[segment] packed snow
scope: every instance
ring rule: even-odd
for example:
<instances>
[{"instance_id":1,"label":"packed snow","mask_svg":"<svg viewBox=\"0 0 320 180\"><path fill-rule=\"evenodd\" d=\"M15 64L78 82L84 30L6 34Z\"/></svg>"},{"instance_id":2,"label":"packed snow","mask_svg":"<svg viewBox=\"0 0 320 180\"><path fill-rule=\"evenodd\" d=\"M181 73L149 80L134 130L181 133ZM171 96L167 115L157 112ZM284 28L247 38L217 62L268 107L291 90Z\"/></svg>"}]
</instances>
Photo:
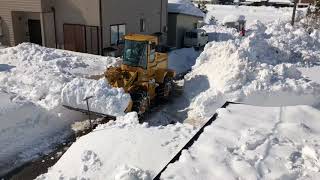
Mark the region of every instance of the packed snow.
<instances>
[{"instance_id":1,"label":"packed snow","mask_svg":"<svg viewBox=\"0 0 320 180\"><path fill-rule=\"evenodd\" d=\"M318 36L319 32L315 31L310 34L300 26L294 27L284 22L279 21L266 25L258 22L250 27L250 31L246 37L240 37L225 41L208 43L196 62L192 70L185 78L185 95L192 99L189 109L189 116L210 118L215 111L208 111L206 107L211 104L214 104L217 99L224 99L230 101L242 102L251 104L268 106L291 105L297 105L301 104L310 105L315 105L319 103L320 93L320 85L303 77L297 67L307 67L315 65L320 62L320 44ZM201 89L200 92L194 90Z\"/></svg>"},{"instance_id":2,"label":"packed snow","mask_svg":"<svg viewBox=\"0 0 320 180\"><path fill-rule=\"evenodd\" d=\"M117 116L124 115L125 110L128 106L130 99L131 99L129 94L126 94L122 88L113 88L107 83L105 79L96 80L92 80L83 78L75 78L70 82L66 84L62 90L61 97L63 105L67 105L76 108L83 109L87 109L87 105L84 99L88 98L88 104L91 111L104 114L113 116Z\"/></svg>"},{"instance_id":3,"label":"packed snow","mask_svg":"<svg viewBox=\"0 0 320 180\"><path fill-rule=\"evenodd\" d=\"M206 15L189 0L168 0L168 12L171 13L177 13L189 15L201 17L203 17Z\"/></svg>"},{"instance_id":4,"label":"packed snow","mask_svg":"<svg viewBox=\"0 0 320 180\"><path fill-rule=\"evenodd\" d=\"M162 175L160 179L172 179L176 180L193 179L299 179L318 179L320 175L320 166L319 162L320 154L319 148L320 144L320 111L308 106L280 107L259 107L244 105L231 105L224 109L218 109L218 118L209 126L205 128L203 133L190 149L183 151L178 162L170 165Z\"/></svg>"},{"instance_id":5,"label":"packed snow","mask_svg":"<svg viewBox=\"0 0 320 180\"><path fill-rule=\"evenodd\" d=\"M22 163L51 148L54 143L61 142L70 132L70 125L75 121L84 119L83 115L62 108L62 103L61 94L63 87L77 77L89 77L93 75L102 75L107 66L115 66L120 63L120 59L90 55L41 47L37 45L28 43L24 43L15 47L0 49L0 93L1 97L0 104L1 109L0 118L0 174L22 164ZM104 85L102 90L95 91L96 95L101 95L98 93L106 92L108 88L114 96L108 103L116 102L115 97L126 99L127 95L123 92L119 90L110 90L110 87L101 82L95 85ZM115 114L122 110L116 109ZM92 86L92 91L96 88Z\"/></svg>"},{"instance_id":6,"label":"packed snow","mask_svg":"<svg viewBox=\"0 0 320 180\"><path fill-rule=\"evenodd\" d=\"M195 129L190 125L179 124L166 126L150 127L145 123L139 125L137 114L134 112L118 118L114 121L99 126L91 133L78 139L52 168L50 168L48 173L40 176L36 179L59 179L59 177L80 179L110 179L125 180L130 179L145 180L149 180L157 174L186 143L191 137L195 133Z\"/></svg>"}]
</instances>

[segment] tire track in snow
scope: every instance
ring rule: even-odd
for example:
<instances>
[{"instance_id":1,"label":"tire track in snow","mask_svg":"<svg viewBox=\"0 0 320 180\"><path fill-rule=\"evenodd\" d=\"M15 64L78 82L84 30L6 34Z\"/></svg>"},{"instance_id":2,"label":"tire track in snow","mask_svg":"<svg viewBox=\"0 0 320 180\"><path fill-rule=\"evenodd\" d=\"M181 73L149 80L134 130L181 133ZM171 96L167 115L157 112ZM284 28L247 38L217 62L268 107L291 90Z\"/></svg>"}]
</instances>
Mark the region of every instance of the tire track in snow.
<instances>
[{"instance_id":1,"label":"tire track in snow","mask_svg":"<svg viewBox=\"0 0 320 180\"><path fill-rule=\"evenodd\" d=\"M279 106L279 112L277 117L277 121L271 130L271 133L268 134L266 138L264 143L261 144L263 144L267 143L266 148L262 157L264 158L259 159L255 166L256 166L257 172L260 178L263 178L265 173L264 174L263 167L262 167L264 162L270 154L271 148L272 150L272 145L271 143L274 136L277 132L277 130L279 127L283 122L283 117L282 119L283 113L283 108L285 108L281 106L280 108Z\"/></svg>"}]
</instances>

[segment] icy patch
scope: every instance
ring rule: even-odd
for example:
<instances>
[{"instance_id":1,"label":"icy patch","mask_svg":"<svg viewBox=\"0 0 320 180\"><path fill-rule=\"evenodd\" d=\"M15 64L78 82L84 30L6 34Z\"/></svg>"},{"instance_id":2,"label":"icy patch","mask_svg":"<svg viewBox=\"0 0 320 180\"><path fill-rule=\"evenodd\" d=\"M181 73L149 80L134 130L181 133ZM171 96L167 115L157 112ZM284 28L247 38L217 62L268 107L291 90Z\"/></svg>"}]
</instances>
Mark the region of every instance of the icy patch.
<instances>
[{"instance_id":1,"label":"icy patch","mask_svg":"<svg viewBox=\"0 0 320 180\"><path fill-rule=\"evenodd\" d=\"M114 116L123 115L131 99L129 94L126 94L122 88L113 88L107 83L105 79L95 80L86 79L82 78L76 78L64 86L62 90L61 97L63 105L67 105L76 108L83 109L87 109L86 101L84 101L85 98L92 97L89 101L89 106L91 111Z\"/></svg>"}]
</instances>

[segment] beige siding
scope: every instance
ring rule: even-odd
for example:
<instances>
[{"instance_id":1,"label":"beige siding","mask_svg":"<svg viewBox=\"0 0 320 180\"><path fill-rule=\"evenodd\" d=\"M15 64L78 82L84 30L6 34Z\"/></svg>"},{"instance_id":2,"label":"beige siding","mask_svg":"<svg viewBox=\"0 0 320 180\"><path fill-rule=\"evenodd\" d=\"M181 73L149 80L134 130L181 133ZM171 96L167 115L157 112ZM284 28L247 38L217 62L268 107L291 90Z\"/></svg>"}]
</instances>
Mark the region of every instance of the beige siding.
<instances>
[{"instance_id":1,"label":"beige siding","mask_svg":"<svg viewBox=\"0 0 320 180\"><path fill-rule=\"evenodd\" d=\"M126 33L140 33L140 20L141 18L145 19L146 25L146 30L145 34L149 34L157 32L164 31L163 30L167 24L167 0L102 0L102 4L103 30L103 43L104 47L110 46L110 25L117 24L126 24ZM161 11L161 2L162 4L162 14ZM162 21L161 23L160 18Z\"/></svg>"},{"instance_id":2,"label":"beige siding","mask_svg":"<svg viewBox=\"0 0 320 180\"><path fill-rule=\"evenodd\" d=\"M39 0L0 0L0 16L2 17L3 21L3 29L4 37L1 37L0 40L3 44L8 45L14 45L13 25L12 20L12 11L18 11L37 12L41 12L41 1Z\"/></svg>"},{"instance_id":3,"label":"beige siding","mask_svg":"<svg viewBox=\"0 0 320 180\"><path fill-rule=\"evenodd\" d=\"M64 43L63 30L63 24L78 24L92 26L100 26L99 9L99 0L55 0L56 18L57 40L58 44L58 48L63 48Z\"/></svg>"},{"instance_id":4,"label":"beige siding","mask_svg":"<svg viewBox=\"0 0 320 180\"><path fill-rule=\"evenodd\" d=\"M177 17L176 34L176 46L177 48L181 48L183 45L183 41L185 32L189 30L191 30L195 28L195 23L198 23L198 21L203 19L203 18L192 16L182 14L178 14Z\"/></svg>"}]
</instances>

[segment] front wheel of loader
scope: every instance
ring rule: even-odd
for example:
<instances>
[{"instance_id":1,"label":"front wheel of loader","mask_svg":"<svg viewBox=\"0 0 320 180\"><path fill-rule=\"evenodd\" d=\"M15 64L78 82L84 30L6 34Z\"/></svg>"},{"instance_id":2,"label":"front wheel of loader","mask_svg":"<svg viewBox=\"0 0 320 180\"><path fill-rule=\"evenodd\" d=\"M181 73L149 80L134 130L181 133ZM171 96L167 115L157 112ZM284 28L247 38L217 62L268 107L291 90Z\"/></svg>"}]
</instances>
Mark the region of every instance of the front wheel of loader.
<instances>
[{"instance_id":1,"label":"front wheel of loader","mask_svg":"<svg viewBox=\"0 0 320 180\"><path fill-rule=\"evenodd\" d=\"M168 77L166 76L163 83L159 85L158 89L157 90L157 96L162 99L168 99L168 98L171 94L173 90L173 79L170 77Z\"/></svg>"},{"instance_id":2,"label":"front wheel of loader","mask_svg":"<svg viewBox=\"0 0 320 180\"><path fill-rule=\"evenodd\" d=\"M139 92L132 93L131 95L133 102L132 111L136 111L137 112L139 117L141 117L144 113L148 111L150 104L150 98L147 92L143 91L139 91Z\"/></svg>"}]
</instances>

